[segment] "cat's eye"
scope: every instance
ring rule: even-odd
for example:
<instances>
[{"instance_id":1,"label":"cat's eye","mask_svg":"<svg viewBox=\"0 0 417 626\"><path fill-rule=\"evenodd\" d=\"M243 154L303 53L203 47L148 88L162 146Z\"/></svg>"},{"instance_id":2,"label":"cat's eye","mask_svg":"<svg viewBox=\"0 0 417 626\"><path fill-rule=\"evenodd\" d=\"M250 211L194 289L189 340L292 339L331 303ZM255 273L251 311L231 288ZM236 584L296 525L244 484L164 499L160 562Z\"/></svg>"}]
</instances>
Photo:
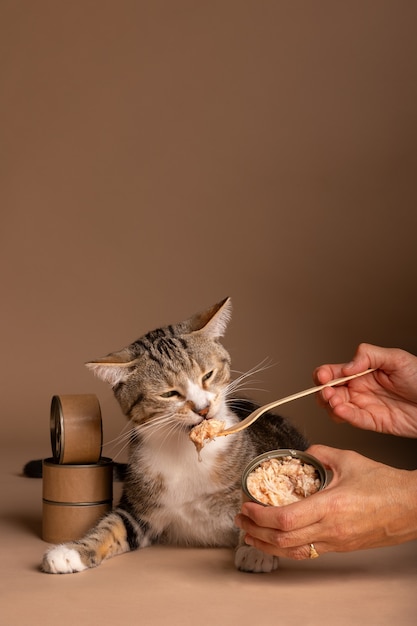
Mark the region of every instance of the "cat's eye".
<instances>
[{"instance_id":1,"label":"cat's eye","mask_svg":"<svg viewBox=\"0 0 417 626\"><path fill-rule=\"evenodd\" d=\"M178 396L180 395L178 391L174 390L170 390L170 391L165 392L161 394L161 397L166 398L168 398Z\"/></svg>"},{"instance_id":2,"label":"cat's eye","mask_svg":"<svg viewBox=\"0 0 417 626\"><path fill-rule=\"evenodd\" d=\"M212 377L213 373L214 373L212 369L211 371L207 372L202 378L202 382L204 382L208 380Z\"/></svg>"}]
</instances>

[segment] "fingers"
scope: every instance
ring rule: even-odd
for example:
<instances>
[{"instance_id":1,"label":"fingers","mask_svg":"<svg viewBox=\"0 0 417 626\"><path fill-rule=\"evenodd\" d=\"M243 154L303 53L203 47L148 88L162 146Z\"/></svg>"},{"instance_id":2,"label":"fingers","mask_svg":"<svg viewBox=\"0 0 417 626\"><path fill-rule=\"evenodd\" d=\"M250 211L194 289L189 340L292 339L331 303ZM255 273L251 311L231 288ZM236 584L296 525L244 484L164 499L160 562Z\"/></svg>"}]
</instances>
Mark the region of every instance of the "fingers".
<instances>
[{"instance_id":1,"label":"fingers","mask_svg":"<svg viewBox=\"0 0 417 626\"><path fill-rule=\"evenodd\" d=\"M328 387L324 389L316 395L316 400L319 406L325 410L333 421L338 422L342 422L346 421L346 416L350 415L349 404L349 400L350 394L346 386L341 387Z\"/></svg>"},{"instance_id":2,"label":"fingers","mask_svg":"<svg viewBox=\"0 0 417 626\"><path fill-rule=\"evenodd\" d=\"M306 452L317 458L325 467L333 472L333 476L331 483L332 488L336 485L340 469L347 464L348 468L354 462L353 457L356 461L356 453L350 451L338 449L324 445L314 444L309 447Z\"/></svg>"},{"instance_id":3,"label":"fingers","mask_svg":"<svg viewBox=\"0 0 417 626\"><path fill-rule=\"evenodd\" d=\"M265 553L280 557L288 558L296 560L303 560L316 558L328 551L324 543L316 542L312 542L286 548L264 542L250 535L245 535L245 543L252 546Z\"/></svg>"},{"instance_id":4,"label":"fingers","mask_svg":"<svg viewBox=\"0 0 417 626\"><path fill-rule=\"evenodd\" d=\"M360 343L352 360L346 363L334 364L327 364L317 367L313 373L313 377L317 384L325 384L335 378L356 374L371 368L378 368L387 361L387 354L390 350L369 344L365 343Z\"/></svg>"},{"instance_id":5,"label":"fingers","mask_svg":"<svg viewBox=\"0 0 417 626\"><path fill-rule=\"evenodd\" d=\"M305 527L312 527L320 522L326 510L326 503L321 497L325 490L298 502L279 507L265 507L252 502L243 503L241 513L236 519L238 527L255 536L262 541L283 547L289 547L306 543L309 537L302 535Z\"/></svg>"},{"instance_id":6,"label":"fingers","mask_svg":"<svg viewBox=\"0 0 417 626\"><path fill-rule=\"evenodd\" d=\"M352 361L344 367L349 370L348 375L351 373L359 373L361 366L365 369L369 368L386 369L387 372L394 371L398 365L398 359L400 359L402 351L394 348L385 348L366 343L361 343L358 347Z\"/></svg>"},{"instance_id":7,"label":"fingers","mask_svg":"<svg viewBox=\"0 0 417 626\"><path fill-rule=\"evenodd\" d=\"M251 524L250 531L257 527L267 530L275 529L271 532L264 532L262 539L274 541L280 538L281 532L292 532L305 526L317 522L320 517L315 506L311 506L310 498L287 505L284 507L275 507L271 506L265 507L252 502L245 502L242 506L242 514L250 519ZM320 494L314 494L314 499L315 497ZM249 528L244 529L249 531Z\"/></svg>"},{"instance_id":8,"label":"fingers","mask_svg":"<svg viewBox=\"0 0 417 626\"><path fill-rule=\"evenodd\" d=\"M381 369L389 373L395 371L399 368L404 367L406 362L410 355L403 351L395 348L385 348L366 343L361 343L357 348L352 360L346 363L336 364L327 364L317 367L313 373L313 378L317 384L324 384L335 378L356 374L371 368ZM412 360L415 357L411 356Z\"/></svg>"},{"instance_id":9,"label":"fingers","mask_svg":"<svg viewBox=\"0 0 417 626\"><path fill-rule=\"evenodd\" d=\"M317 403L326 410L331 418L336 422L347 421L352 422L361 420L357 414L358 410L358 392L370 389L369 385L375 389L379 387L378 376L369 374L365 377L358 378L336 387L327 387L317 394ZM377 347L370 344L362 343L358 347L352 360L344 364L328 364L318 367L312 374L317 384L325 384L335 378L357 374L371 368L378 368L390 358L392 359L392 350Z\"/></svg>"},{"instance_id":10,"label":"fingers","mask_svg":"<svg viewBox=\"0 0 417 626\"><path fill-rule=\"evenodd\" d=\"M322 554L328 550L325 543L318 541L317 537L319 532L317 525L313 525L297 531L290 531L286 532L272 528L259 526L249 517L242 513L236 516L235 523L244 533L244 540L246 544L254 547L268 554L299 560L311 558L316 558L316 553ZM315 538L314 545L314 550L311 549L312 540L313 536Z\"/></svg>"},{"instance_id":11,"label":"fingers","mask_svg":"<svg viewBox=\"0 0 417 626\"><path fill-rule=\"evenodd\" d=\"M327 364L317 367L313 372L313 379L316 384L320 385L325 384L334 379L342 377L342 364Z\"/></svg>"}]
</instances>

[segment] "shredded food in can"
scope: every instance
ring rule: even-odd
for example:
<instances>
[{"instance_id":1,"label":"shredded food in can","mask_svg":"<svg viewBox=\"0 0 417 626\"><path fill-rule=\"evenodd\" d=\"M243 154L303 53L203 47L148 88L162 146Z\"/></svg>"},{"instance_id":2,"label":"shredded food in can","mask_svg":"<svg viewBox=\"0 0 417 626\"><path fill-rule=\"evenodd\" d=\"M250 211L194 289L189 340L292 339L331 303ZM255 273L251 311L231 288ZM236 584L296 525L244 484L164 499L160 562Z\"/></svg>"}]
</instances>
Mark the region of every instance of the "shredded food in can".
<instances>
[{"instance_id":1,"label":"shredded food in can","mask_svg":"<svg viewBox=\"0 0 417 626\"><path fill-rule=\"evenodd\" d=\"M320 489L320 481L316 469L311 465L291 456L279 458L272 458L264 461L248 474L246 483L248 491L255 499L264 504L276 506L286 505L312 495Z\"/></svg>"}]
</instances>

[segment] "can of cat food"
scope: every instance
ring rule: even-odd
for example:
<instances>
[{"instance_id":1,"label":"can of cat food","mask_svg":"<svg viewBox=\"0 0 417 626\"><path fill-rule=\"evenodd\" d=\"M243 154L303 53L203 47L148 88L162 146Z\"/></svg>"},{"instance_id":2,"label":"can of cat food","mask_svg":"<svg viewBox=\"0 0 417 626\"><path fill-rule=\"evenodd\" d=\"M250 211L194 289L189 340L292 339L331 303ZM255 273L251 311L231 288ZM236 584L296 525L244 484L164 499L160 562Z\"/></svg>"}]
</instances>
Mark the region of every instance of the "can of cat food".
<instances>
[{"instance_id":1,"label":"can of cat food","mask_svg":"<svg viewBox=\"0 0 417 626\"><path fill-rule=\"evenodd\" d=\"M79 394L77 395L56 395L52 397L50 413L50 434L53 460L58 463L67 464L97 463L100 458L102 449L102 421L100 405L97 397L93 394Z\"/></svg>"},{"instance_id":2,"label":"can of cat food","mask_svg":"<svg viewBox=\"0 0 417 626\"><path fill-rule=\"evenodd\" d=\"M53 458L43 460L42 521L42 537L46 542L57 543L79 539L98 522L100 518L112 508L113 492L113 463L111 459L102 456L97 463L80 465L56 463Z\"/></svg>"},{"instance_id":3,"label":"can of cat food","mask_svg":"<svg viewBox=\"0 0 417 626\"><path fill-rule=\"evenodd\" d=\"M290 449L278 449L261 454L252 460L245 468L242 475L242 482L243 500L252 501L265 506L280 506L300 500L311 495L325 488L328 483L329 475L322 463L315 457L302 451Z\"/></svg>"},{"instance_id":4,"label":"can of cat food","mask_svg":"<svg viewBox=\"0 0 417 626\"><path fill-rule=\"evenodd\" d=\"M98 503L88 504L79 504L75 505L60 503L53 503L44 501L42 507L43 511L42 516L42 539L47 543L57 544L80 539L91 529L95 526L102 517L111 510L111 504L102 504Z\"/></svg>"}]
</instances>

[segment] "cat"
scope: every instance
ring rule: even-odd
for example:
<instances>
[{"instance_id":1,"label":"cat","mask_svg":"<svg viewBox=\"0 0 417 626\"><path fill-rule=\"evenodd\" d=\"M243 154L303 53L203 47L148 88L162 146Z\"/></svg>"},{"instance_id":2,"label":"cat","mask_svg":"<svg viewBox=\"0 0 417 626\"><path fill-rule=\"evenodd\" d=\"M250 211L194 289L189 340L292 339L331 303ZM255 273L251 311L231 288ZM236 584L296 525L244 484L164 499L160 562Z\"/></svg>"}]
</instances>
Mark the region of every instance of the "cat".
<instances>
[{"instance_id":1,"label":"cat","mask_svg":"<svg viewBox=\"0 0 417 626\"><path fill-rule=\"evenodd\" d=\"M226 428L236 423L257 407L250 400L230 398L237 385L231 380L230 355L219 340L224 334L231 315L231 298L226 299L182 322L149 332L123 349L86 364L100 379L110 384L123 412L130 419L131 435L127 467L121 499L117 507L101 519L98 524L81 539L52 547L45 553L41 568L46 573L72 573L94 567L110 557L157 543L182 546L219 547L235 547L235 565L239 570L253 572L270 572L278 567L278 559L245 544L242 535L234 525L234 518L241 506L241 477L243 469L252 458L266 451L279 448L307 449L308 442L294 426L282 417L266 414L247 430L208 442L198 455L189 435L192 428L204 420L216 419L226 422Z\"/></svg>"}]
</instances>

